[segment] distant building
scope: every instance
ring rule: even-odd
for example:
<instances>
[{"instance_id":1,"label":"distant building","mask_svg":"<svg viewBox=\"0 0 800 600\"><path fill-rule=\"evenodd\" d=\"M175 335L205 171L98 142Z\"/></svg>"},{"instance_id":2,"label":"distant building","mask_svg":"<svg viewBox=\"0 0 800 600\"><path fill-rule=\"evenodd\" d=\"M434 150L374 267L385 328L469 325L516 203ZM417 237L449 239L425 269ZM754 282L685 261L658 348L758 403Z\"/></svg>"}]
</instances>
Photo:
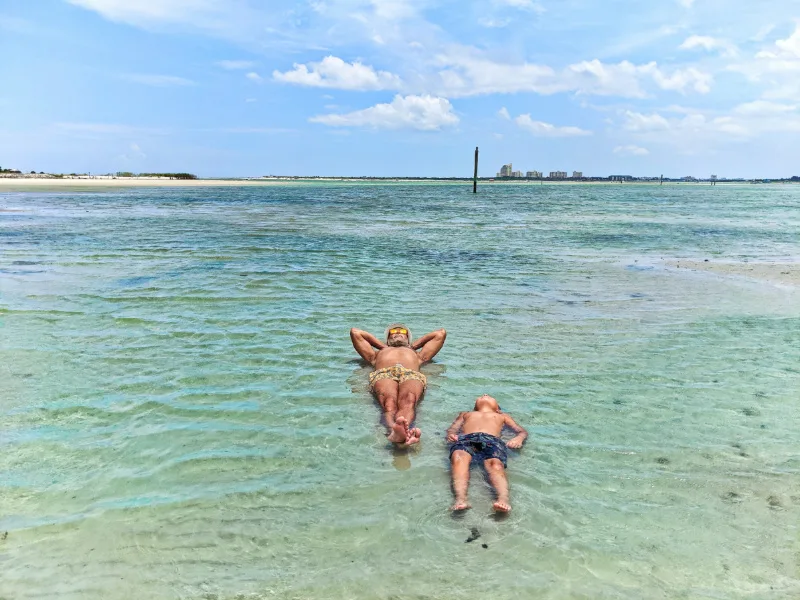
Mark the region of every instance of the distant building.
<instances>
[{"instance_id":1,"label":"distant building","mask_svg":"<svg viewBox=\"0 0 800 600\"><path fill-rule=\"evenodd\" d=\"M627 175L613 175L609 176L609 181L631 181L633 178L633 176Z\"/></svg>"},{"instance_id":2,"label":"distant building","mask_svg":"<svg viewBox=\"0 0 800 600\"><path fill-rule=\"evenodd\" d=\"M541 179L543 175L542 172L541 172L535 170L531 171L527 171L526 176L526 178Z\"/></svg>"},{"instance_id":3,"label":"distant building","mask_svg":"<svg viewBox=\"0 0 800 600\"><path fill-rule=\"evenodd\" d=\"M500 171L497 175L499 177L511 177L512 175L512 165L510 162L509 164L503 165Z\"/></svg>"},{"instance_id":4,"label":"distant building","mask_svg":"<svg viewBox=\"0 0 800 600\"><path fill-rule=\"evenodd\" d=\"M686 176L681 179L684 181L689 182L693 181L697 181L697 179L695 177L691 176Z\"/></svg>"},{"instance_id":5,"label":"distant building","mask_svg":"<svg viewBox=\"0 0 800 600\"><path fill-rule=\"evenodd\" d=\"M520 171L512 171L511 173L511 177L517 178L521 178L522 176L522 172Z\"/></svg>"},{"instance_id":6,"label":"distant building","mask_svg":"<svg viewBox=\"0 0 800 600\"><path fill-rule=\"evenodd\" d=\"M580 179L583 178L583 173L579 171L573 171L572 178L576 179Z\"/></svg>"},{"instance_id":7,"label":"distant building","mask_svg":"<svg viewBox=\"0 0 800 600\"><path fill-rule=\"evenodd\" d=\"M567 172L559 171L554 171L549 173L549 178L554 179L563 179L567 178Z\"/></svg>"}]
</instances>

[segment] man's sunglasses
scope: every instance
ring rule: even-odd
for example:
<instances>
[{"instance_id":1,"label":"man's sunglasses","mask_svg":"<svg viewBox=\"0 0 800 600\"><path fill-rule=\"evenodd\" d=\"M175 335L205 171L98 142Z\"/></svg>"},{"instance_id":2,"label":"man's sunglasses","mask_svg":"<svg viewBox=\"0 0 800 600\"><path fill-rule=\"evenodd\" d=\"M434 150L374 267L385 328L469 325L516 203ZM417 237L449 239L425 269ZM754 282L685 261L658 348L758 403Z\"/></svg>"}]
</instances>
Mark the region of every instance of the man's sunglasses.
<instances>
[{"instance_id":1,"label":"man's sunglasses","mask_svg":"<svg viewBox=\"0 0 800 600\"><path fill-rule=\"evenodd\" d=\"M389 330L389 335L400 334L404 335L408 335L408 330L404 328L394 328Z\"/></svg>"}]
</instances>

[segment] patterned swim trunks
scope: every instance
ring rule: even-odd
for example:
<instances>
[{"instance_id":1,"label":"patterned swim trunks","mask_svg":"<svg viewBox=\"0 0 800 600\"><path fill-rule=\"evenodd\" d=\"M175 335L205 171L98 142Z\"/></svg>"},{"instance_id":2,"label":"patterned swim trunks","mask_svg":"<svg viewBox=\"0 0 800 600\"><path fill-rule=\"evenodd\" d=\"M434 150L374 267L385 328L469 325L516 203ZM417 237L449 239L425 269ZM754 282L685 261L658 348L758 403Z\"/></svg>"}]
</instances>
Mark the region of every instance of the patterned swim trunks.
<instances>
[{"instance_id":1,"label":"patterned swim trunks","mask_svg":"<svg viewBox=\"0 0 800 600\"><path fill-rule=\"evenodd\" d=\"M491 458L500 459L504 467L507 467L507 452L505 443L498 437L485 433L473 433L460 435L457 442L453 443L450 449L450 457L455 450L462 450L467 452L471 455L473 460L477 460L484 461Z\"/></svg>"},{"instance_id":2,"label":"patterned swim trunks","mask_svg":"<svg viewBox=\"0 0 800 600\"><path fill-rule=\"evenodd\" d=\"M423 391L427 386L427 381L425 375L417 371L406 368L399 364L377 370L369 374L369 384L371 391L374 387L374 384L378 381L388 379L401 383L410 380L420 381L423 385Z\"/></svg>"}]
</instances>

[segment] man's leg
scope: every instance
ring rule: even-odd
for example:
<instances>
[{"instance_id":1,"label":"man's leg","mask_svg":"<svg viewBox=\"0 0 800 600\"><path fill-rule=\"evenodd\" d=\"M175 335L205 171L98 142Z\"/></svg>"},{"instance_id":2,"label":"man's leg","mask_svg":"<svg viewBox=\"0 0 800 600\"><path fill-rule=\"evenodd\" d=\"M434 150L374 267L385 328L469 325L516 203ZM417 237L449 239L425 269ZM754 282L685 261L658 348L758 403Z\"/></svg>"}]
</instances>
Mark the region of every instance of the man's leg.
<instances>
[{"instance_id":1,"label":"man's leg","mask_svg":"<svg viewBox=\"0 0 800 600\"><path fill-rule=\"evenodd\" d=\"M404 444L409 436L408 423L404 420L397 421L399 384L391 379L384 379L376 382L373 387L373 391L383 410L383 418L388 430L388 438L390 442Z\"/></svg>"},{"instance_id":2,"label":"man's leg","mask_svg":"<svg viewBox=\"0 0 800 600\"><path fill-rule=\"evenodd\" d=\"M424 392L424 386L420 381L414 380L407 380L399 385L398 402L398 407L396 417L398 420L403 419L409 428L409 436L405 443L409 444L418 443L422 432L417 428L411 428L415 418L415 408L421 397Z\"/></svg>"},{"instance_id":3,"label":"man's leg","mask_svg":"<svg viewBox=\"0 0 800 600\"><path fill-rule=\"evenodd\" d=\"M512 509L509 503L509 491L505 468L501 460L495 458L491 458L484 461L484 466L488 474L491 486L495 491L497 498L493 505L496 512L508 512Z\"/></svg>"},{"instance_id":4,"label":"man's leg","mask_svg":"<svg viewBox=\"0 0 800 600\"><path fill-rule=\"evenodd\" d=\"M463 450L455 450L451 456L451 465L452 487L455 498L455 501L450 510L459 511L471 508L471 506L468 502L468 487L470 475L470 467L472 456L467 452Z\"/></svg>"}]
</instances>

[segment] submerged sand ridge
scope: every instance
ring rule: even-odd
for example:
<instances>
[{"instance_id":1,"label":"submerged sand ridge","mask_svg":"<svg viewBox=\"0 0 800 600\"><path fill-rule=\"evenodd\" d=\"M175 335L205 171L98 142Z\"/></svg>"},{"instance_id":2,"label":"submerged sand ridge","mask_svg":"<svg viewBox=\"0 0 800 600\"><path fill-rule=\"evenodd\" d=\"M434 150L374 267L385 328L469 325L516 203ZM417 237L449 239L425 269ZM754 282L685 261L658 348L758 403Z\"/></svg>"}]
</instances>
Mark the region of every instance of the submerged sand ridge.
<instances>
[{"instance_id":1,"label":"submerged sand ridge","mask_svg":"<svg viewBox=\"0 0 800 600\"><path fill-rule=\"evenodd\" d=\"M671 259L665 261L665 265L671 268L706 272L728 277L743 277L782 286L800 287L800 262L771 262L763 261L755 262L733 261L696 260L680 259Z\"/></svg>"}]
</instances>

